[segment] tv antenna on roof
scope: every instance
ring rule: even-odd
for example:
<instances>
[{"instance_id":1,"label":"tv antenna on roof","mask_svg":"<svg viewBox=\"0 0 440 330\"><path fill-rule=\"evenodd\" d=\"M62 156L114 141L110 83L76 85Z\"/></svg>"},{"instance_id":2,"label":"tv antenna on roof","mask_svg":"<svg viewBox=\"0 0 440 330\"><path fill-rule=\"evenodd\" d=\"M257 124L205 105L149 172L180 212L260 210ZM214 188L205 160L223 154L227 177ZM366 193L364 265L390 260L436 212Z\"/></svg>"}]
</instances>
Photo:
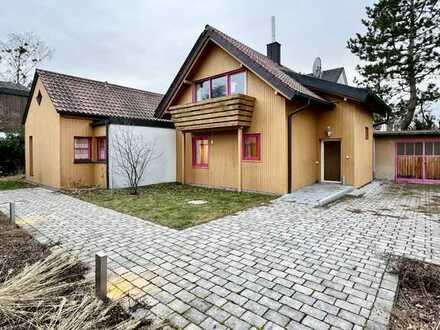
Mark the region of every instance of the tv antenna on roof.
<instances>
[{"instance_id":1,"label":"tv antenna on roof","mask_svg":"<svg viewBox=\"0 0 440 330\"><path fill-rule=\"evenodd\" d=\"M312 72L313 76L317 78L321 78L322 74L322 64L321 59L322 58L318 57L314 60L313 65Z\"/></svg>"}]
</instances>

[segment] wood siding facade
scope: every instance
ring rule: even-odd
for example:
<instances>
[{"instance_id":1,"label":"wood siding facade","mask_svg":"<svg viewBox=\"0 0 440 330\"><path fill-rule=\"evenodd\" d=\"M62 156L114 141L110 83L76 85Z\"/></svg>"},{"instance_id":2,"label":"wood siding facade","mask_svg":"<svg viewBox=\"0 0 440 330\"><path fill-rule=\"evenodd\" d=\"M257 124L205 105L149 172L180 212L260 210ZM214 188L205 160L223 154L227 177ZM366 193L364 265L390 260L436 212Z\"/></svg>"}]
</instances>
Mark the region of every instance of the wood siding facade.
<instances>
[{"instance_id":1,"label":"wood siding facade","mask_svg":"<svg viewBox=\"0 0 440 330\"><path fill-rule=\"evenodd\" d=\"M22 128L22 120L25 109L27 104L28 96L20 95L14 95L11 93L4 93L0 91L0 131L7 131L15 129Z\"/></svg>"},{"instance_id":2,"label":"wood siding facade","mask_svg":"<svg viewBox=\"0 0 440 330\"><path fill-rule=\"evenodd\" d=\"M235 126L224 127L220 130L208 128L196 131L192 128L184 132L177 127L177 180L185 183L250 191L255 191L282 194L288 191L288 115L305 103L288 101L253 72L246 70L246 95L255 98L252 119L249 125L243 125L241 130ZM358 187L372 181L373 162L372 113L366 110L363 105L334 96L335 107L331 110L312 106L292 117L292 188L295 190L321 180L321 142L328 138L341 140L341 182ZM210 41L198 57L170 105L169 112L173 115L172 109L183 109L193 102L193 82L235 70L245 69L242 65L224 50ZM209 163L207 168L197 168L192 165L192 136L202 133L209 136ZM240 150L242 142L239 137L243 133L259 133L261 138L261 159L249 161L242 160ZM366 127L369 133L368 140L365 136ZM331 135L326 135L329 130Z\"/></svg>"},{"instance_id":3,"label":"wood siding facade","mask_svg":"<svg viewBox=\"0 0 440 330\"><path fill-rule=\"evenodd\" d=\"M96 137L106 137L105 126L91 127L92 118L64 116L57 113L42 83L38 79L31 101L25 125L26 178L30 181L55 188L67 188L97 186L106 188L106 163L97 162L96 155ZM74 163L74 137L92 137L92 161L88 163ZM42 96L41 105L37 103L36 96L40 90Z\"/></svg>"}]
</instances>

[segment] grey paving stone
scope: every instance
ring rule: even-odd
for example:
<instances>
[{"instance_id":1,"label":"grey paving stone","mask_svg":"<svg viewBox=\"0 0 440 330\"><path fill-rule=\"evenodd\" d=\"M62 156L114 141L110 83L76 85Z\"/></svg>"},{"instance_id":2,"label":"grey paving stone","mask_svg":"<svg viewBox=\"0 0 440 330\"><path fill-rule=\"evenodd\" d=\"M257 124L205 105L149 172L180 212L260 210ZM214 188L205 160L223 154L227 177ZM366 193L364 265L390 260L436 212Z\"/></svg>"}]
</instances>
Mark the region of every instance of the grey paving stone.
<instances>
[{"instance_id":1,"label":"grey paving stone","mask_svg":"<svg viewBox=\"0 0 440 330\"><path fill-rule=\"evenodd\" d=\"M241 317L241 319L253 326L259 328L263 327L267 320L256 314L250 311L246 311Z\"/></svg>"},{"instance_id":2,"label":"grey paving stone","mask_svg":"<svg viewBox=\"0 0 440 330\"><path fill-rule=\"evenodd\" d=\"M331 327L326 323L321 321L313 317L307 315L302 321L302 324L308 326L313 329L320 329L318 330L324 329L328 329Z\"/></svg>"},{"instance_id":3,"label":"grey paving stone","mask_svg":"<svg viewBox=\"0 0 440 330\"><path fill-rule=\"evenodd\" d=\"M288 324L289 320L289 318L282 314L273 310L269 310L264 314L264 318L282 327L284 327Z\"/></svg>"},{"instance_id":4,"label":"grey paving stone","mask_svg":"<svg viewBox=\"0 0 440 330\"><path fill-rule=\"evenodd\" d=\"M193 323L197 325L200 325L207 317L206 315L193 308L188 309L182 316L188 319Z\"/></svg>"},{"instance_id":5,"label":"grey paving stone","mask_svg":"<svg viewBox=\"0 0 440 330\"><path fill-rule=\"evenodd\" d=\"M302 312L287 306L283 306L279 309L279 313L280 313L288 317L289 319L294 320L300 322L304 317L306 315Z\"/></svg>"},{"instance_id":6,"label":"grey paving stone","mask_svg":"<svg viewBox=\"0 0 440 330\"><path fill-rule=\"evenodd\" d=\"M206 310L206 314L210 316L217 321L221 323L223 323L227 318L231 316L231 314L220 308L216 306L212 306L207 312Z\"/></svg>"},{"instance_id":7,"label":"grey paving stone","mask_svg":"<svg viewBox=\"0 0 440 330\"><path fill-rule=\"evenodd\" d=\"M243 307L248 310L259 316L263 316L268 309L268 307L260 304L251 300L247 302Z\"/></svg>"}]
</instances>

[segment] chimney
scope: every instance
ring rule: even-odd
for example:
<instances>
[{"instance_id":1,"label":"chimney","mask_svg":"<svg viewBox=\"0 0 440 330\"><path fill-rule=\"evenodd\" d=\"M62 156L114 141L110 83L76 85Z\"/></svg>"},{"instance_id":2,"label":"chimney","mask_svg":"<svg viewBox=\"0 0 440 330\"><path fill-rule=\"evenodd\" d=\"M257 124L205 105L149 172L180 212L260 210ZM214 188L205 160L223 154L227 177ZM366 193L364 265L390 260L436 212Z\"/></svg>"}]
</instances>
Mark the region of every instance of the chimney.
<instances>
[{"instance_id":1,"label":"chimney","mask_svg":"<svg viewBox=\"0 0 440 330\"><path fill-rule=\"evenodd\" d=\"M275 16L272 16L271 18L272 38L272 42L268 44L267 45L267 57L268 57L272 60L278 64L280 64L280 59L281 55L280 51L281 47L281 44L276 41L275 24Z\"/></svg>"}]
</instances>

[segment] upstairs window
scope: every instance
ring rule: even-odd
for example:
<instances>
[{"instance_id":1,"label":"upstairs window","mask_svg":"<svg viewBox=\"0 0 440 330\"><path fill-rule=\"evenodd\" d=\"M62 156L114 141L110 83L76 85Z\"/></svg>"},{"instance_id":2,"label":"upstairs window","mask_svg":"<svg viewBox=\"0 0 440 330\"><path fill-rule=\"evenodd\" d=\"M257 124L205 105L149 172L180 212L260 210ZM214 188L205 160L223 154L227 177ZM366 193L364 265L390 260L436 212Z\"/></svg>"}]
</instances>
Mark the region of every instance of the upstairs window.
<instances>
[{"instance_id":1,"label":"upstairs window","mask_svg":"<svg viewBox=\"0 0 440 330\"><path fill-rule=\"evenodd\" d=\"M106 153L106 138L104 137L98 137L96 141L97 141L97 150L96 148L97 154L97 158L96 156L97 161L106 161L107 154Z\"/></svg>"},{"instance_id":2,"label":"upstairs window","mask_svg":"<svg viewBox=\"0 0 440 330\"><path fill-rule=\"evenodd\" d=\"M245 92L245 85L246 77L244 71L240 71L238 72L228 73L206 79L195 84L194 102L202 101L207 99L231 95L239 93L244 94Z\"/></svg>"},{"instance_id":3,"label":"upstairs window","mask_svg":"<svg viewBox=\"0 0 440 330\"><path fill-rule=\"evenodd\" d=\"M193 137L192 146L192 150L193 166L196 167L203 168L207 168L208 166L209 148L209 137L207 136L195 136Z\"/></svg>"},{"instance_id":4,"label":"upstairs window","mask_svg":"<svg viewBox=\"0 0 440 330\"><path fill-rule=\"evenodd\" d=\"M244 94L245 92L245 73L243 72L238 72L240 73L231 74L230 77L230 84L229 82L230 89L230 93L231 95L236 94Z\"/></svg>"},{"instance_id":5,"label":"upstairs window","mask_svg":"<svg viewBox=\"0 0 440 330\"><path fill-rule=\"evenodd\" d=\"M261 159L261 136L258 132L254 134L243 134L243 144L242 146L243 160L257 160L257 161Z\"/></svg>"},{"instance_id":6,"label":"upstairs window","mask_svg":"<svg viewBox=\"0 0 440 330\"><path fill-rule=\"evenodd\" d=\"M211 98L226 96L227 94L227 78L226 76L222 76L214 79L212 79L211 84L212 84L211 89Z\"/></svg>"},{"instance_id":7,"label":"upstairs window","mask_svg":"<svg viewBox=\"0 0 440 330\"><path fill-rule=\"evenodd\" d=\"M92 151L92 138L90 137L75 137L74 140L74 161L77 162L89 162L91 161Z\"/></svg>"},{"instance_id":8,"label":"upstairs window","mask_svg":"<svg viewBox=\"0 0 440 330\"><path fill-rule=\"evenodd\" d=\"M369 127L365 127L365 140L369 140Z\"/></svg>"},{"instance_id":9,"label":"upstairs window","mask_svg":"<svg viewBox=\"0 0 440 330\"><path fill-rule=\"evenodd\" d=\"M211 98L210 97L210 82L208 79L207 81L201 82L196 84L196 100L199 101L200 101Z\"/></svg>"}]
</instances>

